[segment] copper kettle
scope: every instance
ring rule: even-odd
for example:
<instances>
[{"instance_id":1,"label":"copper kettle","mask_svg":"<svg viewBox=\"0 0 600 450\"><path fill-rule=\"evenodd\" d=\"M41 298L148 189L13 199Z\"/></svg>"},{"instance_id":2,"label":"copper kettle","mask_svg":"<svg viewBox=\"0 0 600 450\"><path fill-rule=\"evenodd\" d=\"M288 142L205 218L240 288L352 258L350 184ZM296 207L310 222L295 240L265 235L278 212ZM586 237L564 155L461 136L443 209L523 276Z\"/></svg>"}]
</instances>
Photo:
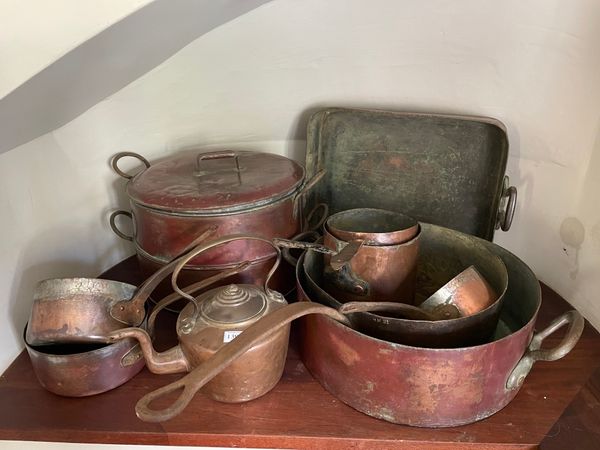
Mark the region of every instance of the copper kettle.
<instances>
[{"instance_id":1,"label":"copper kettle","mask_svg":"<svg viewBox=\"0 0 600 450\"><path fill-rule=\"evenodd\" d=\"M159 302L150 319L152 325L158 312L179 294L190 301L180 313L176 325L179 345L160 353L154 350L150 335L143 329L134 327L118 330L108 335L111 341L132 337L139 341L148 367L151 372L159 374L186 372L200 365L244 330L264 316L269 314L286 305L286 301L281 294L268 288L269 280L279 264L281 257L280 250L267 239L242 235L232 235L220 238L198 247L186 255L175 268L172 275L174 294ZM195 298L181 290L177 285L177 276L187 262L207 250L238 239L259 240L273 245L277 253L277 258L266 279L264 288L250 284L230 285L212 289ZM242 402L254 399L269 391L279 380L282 374L288 348L289 324L257 343L205 386L202 391L213 399L225 402Z\"/></svg>"}]
</instances>

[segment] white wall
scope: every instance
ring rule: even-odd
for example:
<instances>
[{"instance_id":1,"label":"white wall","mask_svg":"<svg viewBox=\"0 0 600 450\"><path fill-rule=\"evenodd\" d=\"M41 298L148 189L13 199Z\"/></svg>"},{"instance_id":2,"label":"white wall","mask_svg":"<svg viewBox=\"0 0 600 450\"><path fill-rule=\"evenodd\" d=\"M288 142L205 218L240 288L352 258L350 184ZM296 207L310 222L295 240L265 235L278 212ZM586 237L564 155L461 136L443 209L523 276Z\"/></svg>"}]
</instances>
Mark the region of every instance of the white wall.
<instances>
[{"instance_id":1,"label":"white wall","mask_svg":"<svg viewBox=\"0 0 600 450\"><path fill-rule=\"evenodd\" d=\"M0 99L35 74L78 45L99 32L152 0L0 0Z\"/></svg>"},{"instance_id":2,"label":"white wall","mask_svg":"<svg viewBox=\"0 0 600 450\"><path fill-rule=\"evenodd\" d=\"M600 3L594 0L540 0L536 1L446 0L301 1L276 0L200 37L162 65L54 132L0 156L0 207L4 214L0 226L0 303L3 309L0 321L0 368L6 367L21 348L20 334L29 310L33 285L40 278L71 275L92 276L133 251L111 234L106 221L107 212L126 201L120 194L123 184L108 168L109 156L121 150L135 150L152 159L192 145L205 145L263 148L301 158L307 113L323 106L359 106L486 115L500 119L508 126L511 148L508 173L519 190L519 205L511 232L497 235L497 241L524 259L544 281L577 306L596 327L600 327L600 304L594 294L600 290L600 211L597 198L600 164Z\"/></svg>"}]
</instances>

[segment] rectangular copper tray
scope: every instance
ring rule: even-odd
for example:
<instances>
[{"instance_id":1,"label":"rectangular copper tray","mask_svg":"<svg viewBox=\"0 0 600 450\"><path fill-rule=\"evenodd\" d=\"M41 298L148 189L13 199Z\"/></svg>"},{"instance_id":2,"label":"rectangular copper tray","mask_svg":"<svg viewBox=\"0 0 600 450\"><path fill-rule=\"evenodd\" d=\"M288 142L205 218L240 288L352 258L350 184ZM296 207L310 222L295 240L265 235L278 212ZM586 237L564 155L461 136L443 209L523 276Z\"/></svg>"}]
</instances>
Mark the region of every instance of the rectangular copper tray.
<instances>
[{"instance_id":1,"label":"rectangular copper tray","mask_svg":"<svg viewBox=\"0 0 600 450\"><path fill-rule=\"evenodd\" d=\"M506 217L508 184L505 174L509 146L506 130L502 123L492 118L337 108L328 108L313 114L309 120L308 127L306 165L309 178L320 169L326 169L326 175L311 194L309 204L324 202L329 205L331 213L353 208L368 207L393 210L410 215L418 220L443 226L491 240L497 224L503 223L505 231L510 227L510 217Z\"/></svg>"}]
</instances>

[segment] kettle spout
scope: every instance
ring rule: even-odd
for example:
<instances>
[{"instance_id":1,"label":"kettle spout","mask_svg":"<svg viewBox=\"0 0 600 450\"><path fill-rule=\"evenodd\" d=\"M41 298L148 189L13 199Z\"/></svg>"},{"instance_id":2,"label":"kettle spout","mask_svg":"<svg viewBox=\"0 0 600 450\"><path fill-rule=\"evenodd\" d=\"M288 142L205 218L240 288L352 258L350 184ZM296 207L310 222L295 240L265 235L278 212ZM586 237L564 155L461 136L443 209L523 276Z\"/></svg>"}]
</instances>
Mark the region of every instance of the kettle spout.
<instances>
[{"instance_id":1,"label":"kettle spout","mask_svg":"<svg viewBox=\"0 0 600 450\"><path fill-rule=\"evenodd\" d=\"M163 352L156 352L152 345L152 341L149 335L145 330L135 327L129 328L124 328L111 332L108 336L108 342L115 342L122 339L131 338L136 339L139 343L148 368L152 373L161 374L189 372L190 366L188 361L179 345Z\"/></svg>"}]
</instances>

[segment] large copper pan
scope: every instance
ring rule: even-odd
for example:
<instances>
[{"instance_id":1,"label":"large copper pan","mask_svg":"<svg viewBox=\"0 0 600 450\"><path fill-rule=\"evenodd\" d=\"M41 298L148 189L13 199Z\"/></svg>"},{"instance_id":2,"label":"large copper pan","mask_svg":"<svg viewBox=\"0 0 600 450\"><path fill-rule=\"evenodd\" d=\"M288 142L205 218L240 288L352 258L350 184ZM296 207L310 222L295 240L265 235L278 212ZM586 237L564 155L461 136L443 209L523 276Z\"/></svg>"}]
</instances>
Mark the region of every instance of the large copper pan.
<instances>
[{"instance_id":1,"label":"large copper pan","mask_svg":"<svg viewBox=\"0 0 600 450\"><path fill-rule=\"evenodd\" d=\"M462 425L483 419L500 410L516 396L535 360L551 361L563 357L575 346L585 325L582 316L574 310L560 316L545 330L534 334L534 327L541 300L539 283L527 265L511 253L499 246L481 239L433 225L422 224L422 243L425 249L430 242L442 251L447 239L471 241L484 246L502 259L508 270L508 286L501 315L493 337L487 342L480 345L449 349L418 348L373 338L326 317L310 315L304 319L301 346L302 359L315 378L337 398L363 413L395 423L427 427L441 427ZM301 260L297 267L297 284L300 301L319 300L317 292L310 290L305 278ZM543 339L565 324L569 327L561 343L554 349L540 349ZM420 265L419 280L426 267Z\"/></svg>"}]
</instances>

